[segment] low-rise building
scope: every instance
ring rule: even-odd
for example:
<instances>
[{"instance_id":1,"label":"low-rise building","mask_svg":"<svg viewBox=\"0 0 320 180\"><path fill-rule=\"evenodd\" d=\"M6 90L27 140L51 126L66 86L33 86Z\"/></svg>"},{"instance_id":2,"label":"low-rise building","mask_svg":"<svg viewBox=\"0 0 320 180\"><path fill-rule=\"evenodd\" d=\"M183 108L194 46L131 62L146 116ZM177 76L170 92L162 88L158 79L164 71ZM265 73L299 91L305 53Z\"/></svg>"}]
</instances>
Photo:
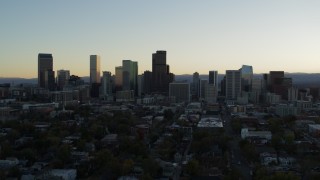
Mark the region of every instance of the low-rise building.
<instances>
[{"instance_id":1,"label":"low-rise building","mask_svg":"<svg viewBox=\"0 0 320 180\"><path fill-rule=\"evenodd\" d=\"M278 160L277 159L277 155L276 153L262 152L264 153L260 153L260 159L261 165L266 166L273 164L277 164Z\"/></svg>"},{"instance_id":2,"label":"low-rise building","mask_svg":"<svg viewBox=\"0 0 320 180\"><path fill-rule=\"evenodd\" d=\"M218 116L206 116L202 117L200 121L198 123L197 127L200 128L223 128L223 124L221 118Z\"/></svg>"},{"instance_id":3,"label":"low-rise building","mask_svg":"<svg viewBox=\"0 0 320 180\"><path fill-rule=\"evenodd\" d=\"M320 135L320 124L310 124L308 125L309 127L309 134L313 136L319 137Z\"/></svg>"},{"instance_id":4,"label":"low-rise building","mask_svg":"<svg viewBox=\"0 0 320 180\"><path fill-rule=\"evenodd\" d=\"M56 177L63 180L75 180L77 176L77 170L75 169L53 169L49 172L48 177L48 178L52 177Z\"/></svg>"},{"instance_id":5,"label":"low-rise building","mask_svg":"<svg viewBox=\"0 0 320 180\"><path fill-rule=\"evenodd\" d=\"M272 133L269 131L249 131L248 128L242 128L241 131L241 138L244 139L251 138L255 137L268 140L269 142L272 138Z\"/></svg>"},{"instance_id":6,"label":"low-rise building","mask_svg":"<svg viewBox=\"0 0 320 180\"><path fill-rule=\"evenodd\" d=\"M297 115L300 113L299 108L295 106L292 104L279 104L275 106L276 110L276 114L280 116L281 117L292 115L296 116Z\"/></svg>"}]
</instances>

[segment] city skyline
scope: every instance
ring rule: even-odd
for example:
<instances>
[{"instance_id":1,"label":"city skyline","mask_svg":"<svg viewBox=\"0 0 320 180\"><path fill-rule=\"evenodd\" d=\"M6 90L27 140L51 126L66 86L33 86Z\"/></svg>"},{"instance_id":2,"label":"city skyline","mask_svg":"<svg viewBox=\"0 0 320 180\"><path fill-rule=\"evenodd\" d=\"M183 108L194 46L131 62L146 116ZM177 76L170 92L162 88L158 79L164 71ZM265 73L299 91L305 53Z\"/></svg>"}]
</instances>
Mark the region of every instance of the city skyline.
<instances>
[{"instance_id":1,"label":"city skyline","mask_svg":"<svg viewBox=\"0 0 320 180\"><path fill-rule=\"evenodd\" d=\"M212 68L222 73L229 69L239 69L244 63L254 67L254 73L264 73L275 70L282 70L289 72L319 73L320 57L318 50L320 46L320 26L317 22L320 17L318 9L320 2L314 1L303 2L295 1L270 1L266 2L244 1L216 2L206 1L199 3L190 1L134 2L127 1L117 2L108 2L62 1L46 2L38 1L28 2L0 2L0 21L2 25L0 32L3 36L0 45L1 50L0 57L0 77L14 77L33 78L37 77L37 53L49 53L53 55L54 71L61 69L67 69L72 74L83 76L90 76L88 56L94 54L101 55L101 71L109 71L115 75L115 67L120 65L123 59L131 59L139 63L139 75L148 70L152 70L152 53L158 50L167 50L167 62L170 66L170 71L176 74L191 74L195 72L206 75Z\"/></svg>"}]
</instances>

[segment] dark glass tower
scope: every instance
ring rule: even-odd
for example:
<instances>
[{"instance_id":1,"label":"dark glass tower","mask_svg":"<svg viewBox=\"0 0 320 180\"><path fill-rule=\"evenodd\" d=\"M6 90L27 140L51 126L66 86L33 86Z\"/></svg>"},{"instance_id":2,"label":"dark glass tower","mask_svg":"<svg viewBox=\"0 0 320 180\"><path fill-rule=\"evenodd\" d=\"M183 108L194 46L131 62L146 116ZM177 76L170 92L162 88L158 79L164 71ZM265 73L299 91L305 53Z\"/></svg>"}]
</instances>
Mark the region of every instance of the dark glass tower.
<instances>
[{"instance_id":1,"label":"dark glass tower","mask_svg":"<svg viewBox=\"0 0 320 180\"><path fill-rule=\"evenodd\" d=\"M170 78L169 65L166 64L166 51L157 51L157 52L152 54L152 91L158 93L168 93L169 89Z\"/></svg>"},{"instance_id":2,"label":"dark glass tower","mask_svg":"<svg viewBox=\"0 0 320 180\"><path fill-rule=\"evenodd\" d=\"M39 53L38 56L38 86L42 88L45 88L50 90L54 90L55 88L55 77L53 69L53 59L52 54L47 54Z\"/></svg>"}]
</instances>

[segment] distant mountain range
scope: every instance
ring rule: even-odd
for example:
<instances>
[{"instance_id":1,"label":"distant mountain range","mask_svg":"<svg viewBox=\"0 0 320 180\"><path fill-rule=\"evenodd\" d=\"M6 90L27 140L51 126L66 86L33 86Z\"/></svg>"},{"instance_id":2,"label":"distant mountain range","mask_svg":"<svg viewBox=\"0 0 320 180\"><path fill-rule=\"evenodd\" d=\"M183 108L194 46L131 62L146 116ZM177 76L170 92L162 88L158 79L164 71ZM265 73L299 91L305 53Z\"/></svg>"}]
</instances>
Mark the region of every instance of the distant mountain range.
<instances>
[{"instance_id":1,"label":"distant mountain range","mask_svg":"<svg viewBox=\"0 0 320 180\"><path fill-rule=\"evenodd\" d=\"M308 73L285 73L286 78L287 77L292 77L294 86L301 87L320 87L320 73L312 73L314 74ZM12 78L0 77L0 84L5 83L9 83L13 85L22 84L37 84L37 78L32 78L28 79L24 78ZM192 82L192 75L188 74L183 74L185 75L175 75L176 81L183 81ZM208 80L208 75L200 75L200 79ZM221 74L219 76L218 74L218 79L219 83L223 78L225 74ZM256 78L262 78L262 74L254 74L255 79ZM82 77L85 82L89 82L89 77L85 76L87 77Z\"/></svg>"}]
</instances>

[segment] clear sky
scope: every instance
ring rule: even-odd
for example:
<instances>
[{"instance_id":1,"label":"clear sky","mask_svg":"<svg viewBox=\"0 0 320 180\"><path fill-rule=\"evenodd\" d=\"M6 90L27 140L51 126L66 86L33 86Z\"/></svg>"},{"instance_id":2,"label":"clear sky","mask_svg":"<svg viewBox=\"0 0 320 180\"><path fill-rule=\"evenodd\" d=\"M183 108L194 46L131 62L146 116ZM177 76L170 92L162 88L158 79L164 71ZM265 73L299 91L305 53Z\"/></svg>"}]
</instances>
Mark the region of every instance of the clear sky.
<instances>
[{"instance_id":1,"label":"clear sky","mask_svg":"<svg viewBox=\"0 0 320 180\"><path fill-rule=\"evenodd\" d=\"M73 75L89 76L89 55L96 54L101 55L101 70L114 72L114 68L121 65L124 58L138 61L139 71L151 70L151 56L157 50L167 50L167 62L170 66L172 72L176 74L190 74L196 71L202 74L207 74L209 70L217 70L222 74L227 69L239 69L242 64L252 65L255 73L261 73L273 70L283 70L287 72L299 72L320 73L320 0L268 0L264 1L254 0L164 0L158 1L146 0L24 0L1 0L0 5L0 77L24 77L29 78L37 76L37 53L52 53L54 58L54 70L69 69Z\"/></svg>"}]
</instances>

